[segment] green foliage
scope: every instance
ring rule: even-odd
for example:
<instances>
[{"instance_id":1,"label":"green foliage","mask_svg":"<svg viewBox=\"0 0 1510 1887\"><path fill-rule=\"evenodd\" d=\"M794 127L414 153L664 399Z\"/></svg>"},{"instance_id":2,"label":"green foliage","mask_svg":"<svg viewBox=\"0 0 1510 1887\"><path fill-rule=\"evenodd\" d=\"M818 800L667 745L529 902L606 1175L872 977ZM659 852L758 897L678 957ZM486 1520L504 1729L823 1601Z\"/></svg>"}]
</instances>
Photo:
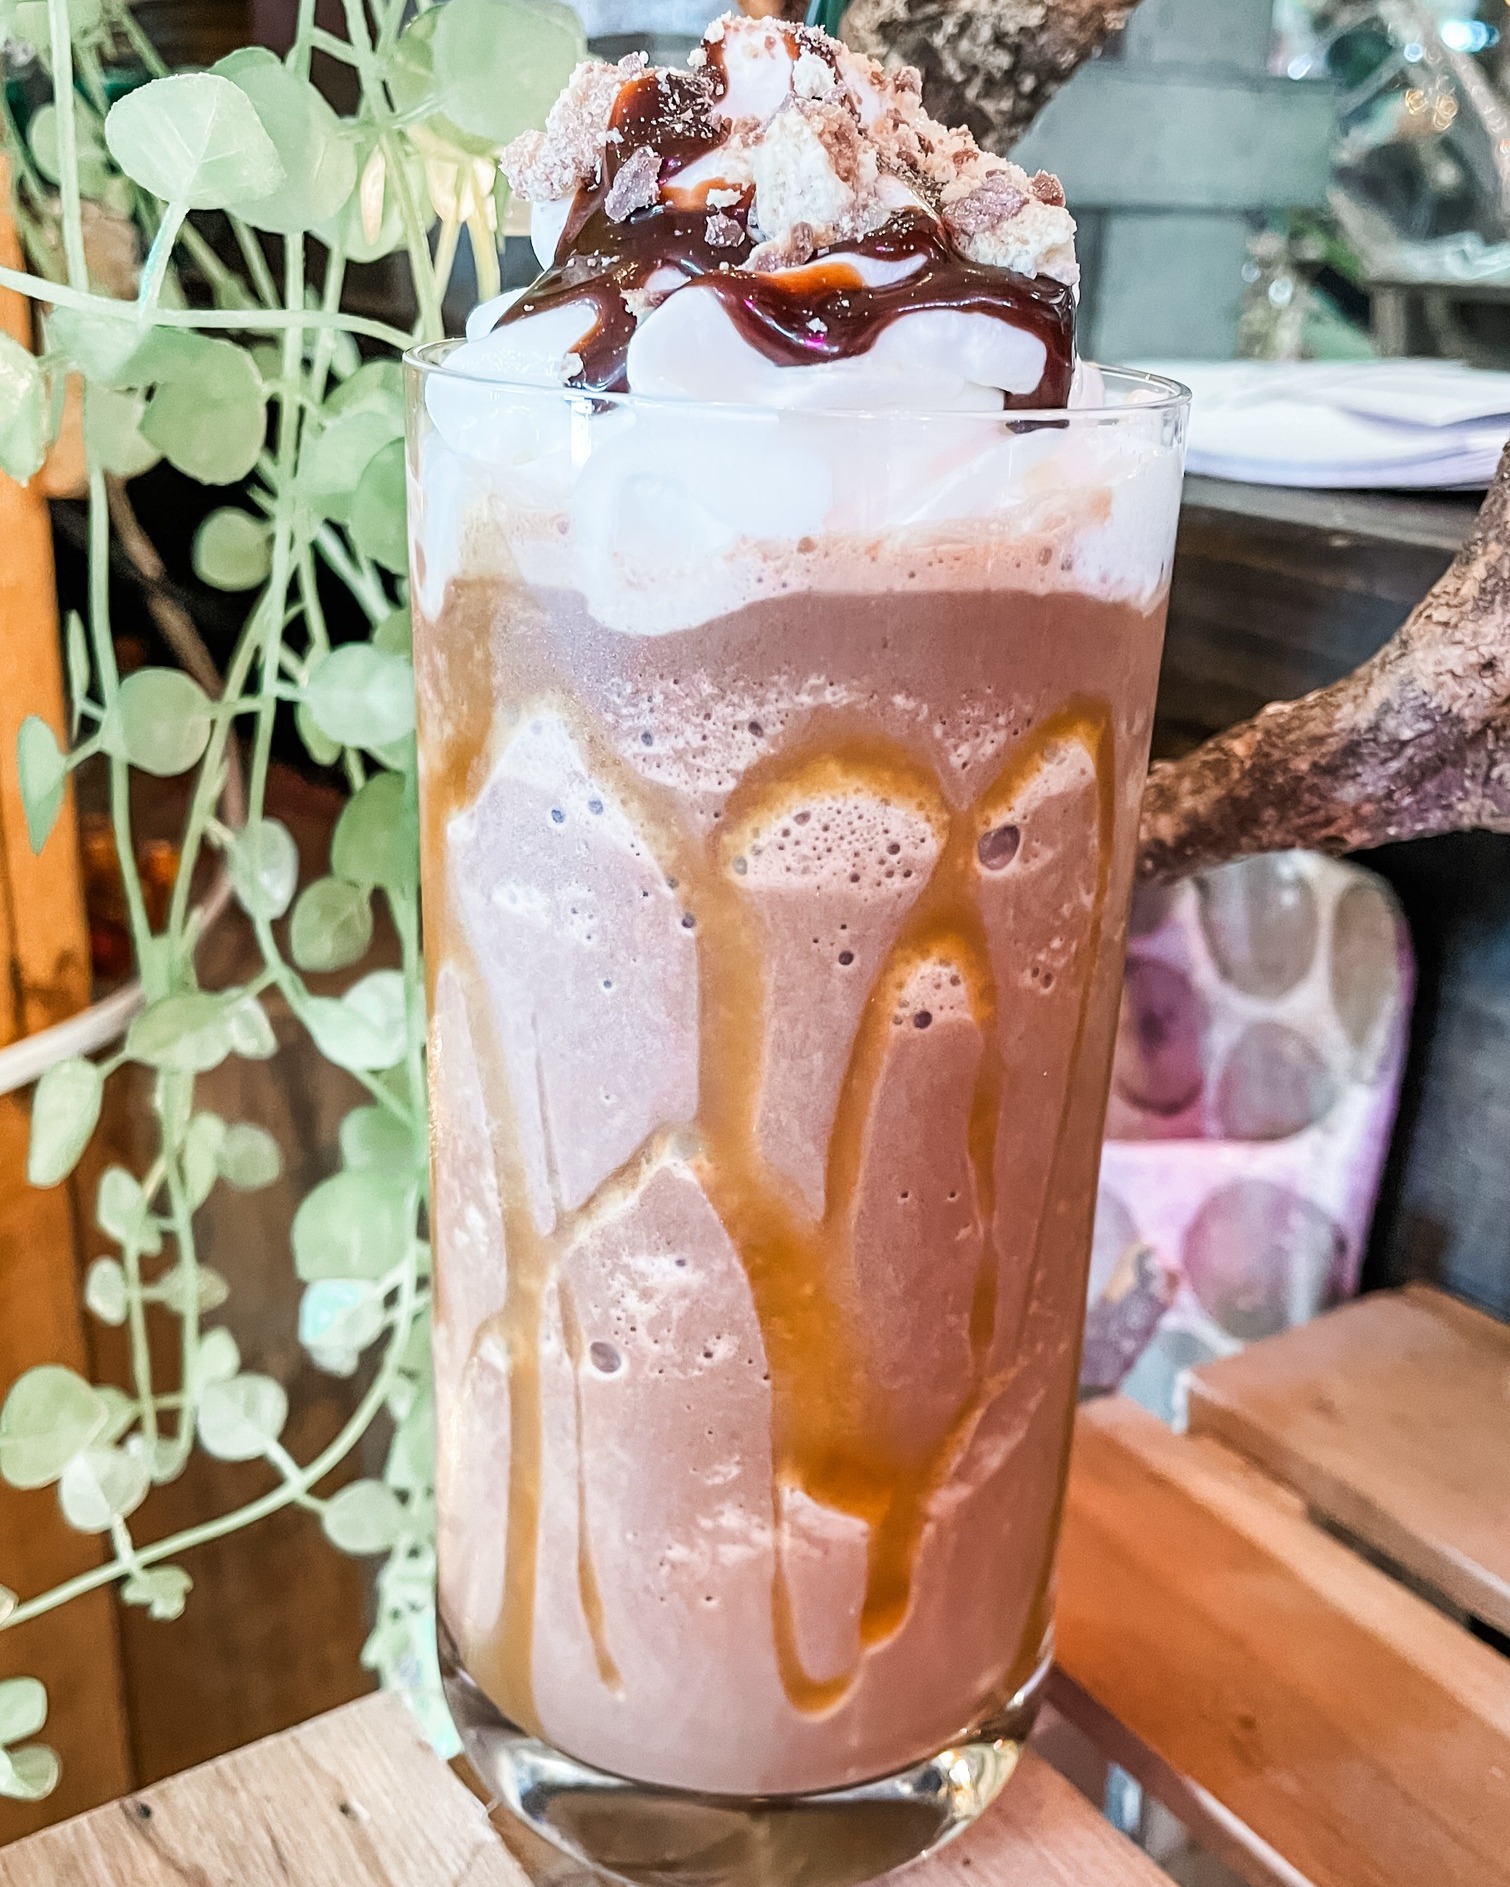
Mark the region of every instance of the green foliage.
<instances>
[{"instance_id":1,"label":"green foliage","mask_svg":"<svg viewBox=\"0 0 1510 1887\"><path fill-rule=\"evenodd\" d=\"M223 507L209 514L199 528L193 544L192 563L195 574L206 584L227 591L239 591L258 588L266 579L271 567L271 542L267 524L238 507Z\"/></svg>"},{"instance_id":2,"label":"green foliage","mask_svg":"<svg viewBox=\"0 0 1510 1887\"><path fill-rule=\"evenodd\" d=\"M203 754L211 733L211 704L198 684L180 671L163 668L143 668L125 678L100 728L104 747L143 771L162 777L172 777L195 765Z\"/></svg>"},{"instance_id":3,"label":"green foliage","mask_svg":"<svg viewBox=\"0 0 1510 1887\"><path fill-rule=\"evenodd\" d=\"M141 436L180 470L208 485L236 483L253 470L263 446L266 430L266 403L261 377L247 352L232 343L197 336L158 381L140 422ZM154 363L135 358L122 372L148 372Z\"/></svg>"},{"instance_id":4,"label":"green foliage","mask_svg":"<svg viewBox=\"0 0 1510 1887\"><path fill-rule=\"evenodd\" d=\"M73 1170L97 1123L103 1096L104 1078L95 1063L75 1057L51 1065L39 1080L33 1098L27 1169L28 1182L35 1187L55 1186Z\"/></svg>"},{"instance_id":5,"label":"green foliage","mask_svg":"<svg viewBox=\"0 0 1510 1887\"><path fill-rule=\"evenodd\" d=\"M22 720L14 757L31 844L40 849L58 818L71 766L104 754L143 1006L114 1054L52 1066L33 1094L29 1177L55 1186L77 1166L112 1076L150 1090L154 1148L138 1172L113 1164L100 1175L93 1216L109 1247L91 1258L83 1288L90 1315L121 1333L128 1374L117 1388L47 1364L14 1382L0 1407L0 1477L22 1489L54 1488L68 1522L105 1540L101 1561L60 1588L22 1600L0 1585L0 1632L107 1581L154 1619L175 1619L192 1599L183 1551L244 1524L252 1509L233 1507L178 1535L138 1543L134 1518L152 1486L181 1475L193 1451L269 1464L278 1503L313 1506L342 1550L384 1556L364 1663L405 1688L431 1734L453 1749L436 1667L425 1115L413 690L405 554L402 345L439 336L445 271L464 225L484 294L496 283L496 147L540 117L582 49L575 19L549 0L458 0L405 21L406 0L352 12L357 104L339 117L309 82L314 9L303 9L288 58L246 48L208 70L150 78L105 110L100 78L119 31L116 0L0 0L0 31L35 47L55 94L31 114L24 147L10 118L0 122L46 337L40 357L0 339L0 469L23 479L36 471L58 422L64 374L81 378L89 515L89 613L67 619L68 748L35 713ZM326 1448L298 1462L284 1446L284 1391L206 1317L227 1299L227 1280L199 1260L195 1215L218 1185L249 1192L278 1180L283 1156L269 1132L198 1104L197 1081L231 1057L267 1058L298 1028L367 1092L341 1125L342 1168L298 1204L290 1239L302 1344L318 1367L346 1377L368 1364L348 1420ZM246 625L211 689L170 666L118 675L110 620L112 480L131 481L161 459L209 487L246 486L203 520L191 556L200 582L248 597ZM332 836L328 873L302 885L294 838L266 807L274 717L290 712L313 761L340 769L351 793ZM164 912L147 898L133 854L130 769L184 779L180 878ZM217 863L224 868L264 960L243 988L204 987L197 898ZM0 1795L39 1796L56 1781L56 1757L34 1738L46 1715L45 1693L31 1679L0 1683ZM420 309L412 336L342 312L346 268L403 250ZM126 223L142 272L134 299L104 292L96 223L85 255L85 198ZM372 627L369 637L332 648L319 587L332 574L349 583ZM319 1495L380 1418L393 1424L382 1476ZM378 899L400 944L398 969L368 963ZM208 210L231 218L231 243L197 221ZM311 988L305 978L346 970L355 980ZM71 39L72 79L52 27Z\"/></svg>"},{"instance_id":6,"label":"green foliage","mask_svg":"<svg viewBox=\"0 0 1510 1887\"><path fill-rule=\"evenodd\" d=\"M17 768L29 840L33 853L39 853L51 832L61 806L68 767L51 730L40 717L31 714L20 725L17 744Z\"/></svg>"},{"instance_id":7,"label":"green foliage","mask_svg":"<svg viewBox=\"0 0 1510 1887\"><path fill-rule=\"evenodd\" d=\"M234 52L217 63L212 72L228 79L245 94L282 167L282 181L252 200L242 200L242 213L255 227L286 234L308 231L338 215L356 184L355 144L327 103L308 80L291 71L267 49L251 47Z\"/></svg>"},{"instance_id":8,"label":"green foliage","mask_svg":"<svg viewBox=\"0 0 1510 1887\"><path fill-rule=\"evenodd\" d=\"M492 145L502 145L541 121L585 51L580 21L568 7L545 0L452 0L439 12L433 36L433 73L447 116L461 131ZM499 85L496 57L501 44L510 47L510 85Z\"/></svg>"},{"instance_id":9,"label":"green foliage","mask_svg":"<svg viewBox=\"0 0 1510 1887\"><path fill-rule=\"evenodd\" d=\"M285 183L284 165L249 96L231 80L216 73L185 73L154 80L120 98L105 120L104 137L109 153L124 174L153 196L188 209L238 208L267 198Z\"/></svg>"},{"instance_id":10,"label":"green foliage","mask_svg":"<svg viewBox=\"0 0 1510 1887\"><path fill-rule=\"evenodd\" d=\"M41 467L45 454L48 430L48 399L45 379L35 357L8 334L0 330L0 468L11 478L25 483Z\"/></svg>"}]
</instances>

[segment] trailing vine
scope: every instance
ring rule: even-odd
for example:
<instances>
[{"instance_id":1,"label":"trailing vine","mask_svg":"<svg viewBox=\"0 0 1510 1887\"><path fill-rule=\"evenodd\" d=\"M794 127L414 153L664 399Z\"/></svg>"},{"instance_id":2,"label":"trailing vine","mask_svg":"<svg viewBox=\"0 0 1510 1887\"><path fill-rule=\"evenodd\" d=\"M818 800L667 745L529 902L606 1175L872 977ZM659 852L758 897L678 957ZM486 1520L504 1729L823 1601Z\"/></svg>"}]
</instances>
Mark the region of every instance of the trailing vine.
<instances>
[{"instance_id":1,"label":"trailing vine","mask_svg":"<svg viewBox=\"0 0 1510 1887\"><path fill-rule=\"evenodd\" d=\"M30 297L42 315L39 352L0 336L0 468L22 481L36 475L62 420L66 382L81 383L87 478L89 609L65 630L72 741L65 751L38 715L23 723L16 758L32 846L47 843L72 769L94 756L108 769L111 818L143 1004L117 1048L49 1066L33 1094L28 1176L39 1187L64 1182L95 1132L107 1080L132 1063L151 1071L155 1149L144 1171L104 1170L93 1217L114 1248L87 1271L88 1311L128 1333L129 1385L98 1385L59 1365L38 1366L10 1385L0 1412L0 1476L16 1488L53 1488L69 1524L109 1542L103 1562L44 1593L0 1592L0 1632L107 1584L160 1620L178 1616L191 1591L182 1555L293 1503L314 1510L338 1548L384 1556L365 1663L408 1694L438 1742L450 1736L435 1672L426 1120L413 693L405 568L402 349L442 334L442 302L464 232L481 294L496 292L503 192L496 151L542 115L582 50L576 17L550 0L453 0L413 12L405 0L344 0L344 35L316 26L314 0L300 0L291 51L237 50L208 71L169 73L122 0L0 0L7 63L40 62L51 96L21 130L7 103L0 128L28 270L0 269L0 285ZM305 1462L282 1444L288 1400L278 1381L244 1368L231 1333L213 1320L228 1287L196 1254L195 1215L216 1185L252 1190L279 1177L281 1151L265 1129L199 1107L195 1081L230 1057L274 1054L273 995L368 1096L341 1122L341 1169L302 1198L291 1227L301 1342L320 1368L346 1376L368 1363L372 1377L336 1438ZM127 483L159 460L235 496L204 518L192 554L201 581L256 596L221 678L192 645L186 666L118 670L110 618L111 529L139 537ZM312 761L342 771L349 794L331 839L329 873L302 885L293 835L265 810L276 719L290 709ZM153 1485L179 1476L196 1446L226 1461L267 1461L277 1484L258 1498L150 1544L136 1541L131 1520ZM154 927L135 860L130 796L131 769L190 778L179 869L164 922ZM26 1676L0 1683L0 1795L37 1798L57 1781L42 1684ZM204 987L195 958L212 907L190 901L197 865L215 861L254 931L262 966L245 984ZM405 254L419 311L412 331L343 308L348 265ZM337 998L310 989L310 975L359 968L371 949L375 900L391 914L401 967L368 969ZM317 1491L383 1415L393 1424L383 1476ZM322 569L347 585L368 629L334 647L319 594ZM359 108L339 118L309 79L317 50L355 73ZM139 261L126 299L90 249L103 226L128 233ZM148 1307L177 1319L172 1380L158 1379L148 1338Z\"/></svg>"}]
</instances>

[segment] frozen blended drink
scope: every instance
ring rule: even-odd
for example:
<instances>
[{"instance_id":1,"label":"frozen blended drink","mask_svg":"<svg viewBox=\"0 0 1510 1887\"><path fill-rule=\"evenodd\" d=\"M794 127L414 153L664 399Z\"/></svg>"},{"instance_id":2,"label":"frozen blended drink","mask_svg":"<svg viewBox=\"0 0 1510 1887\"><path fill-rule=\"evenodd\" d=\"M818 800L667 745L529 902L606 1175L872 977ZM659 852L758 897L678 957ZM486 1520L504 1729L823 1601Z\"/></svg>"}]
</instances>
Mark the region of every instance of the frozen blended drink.
<instances>
[{"instance_id":1,"label":"frozen blended drink","mask_svg":"<svg viewBox=\"0 0 1510 1887\"><path fill-rule=\"evenodd\" d=\"M929 118L911 70L884 71L816 30L730 17L714 24L684 71L590 61L504 167L532 210L542 275L473 315L466 340L411 356L411 519L431 1052L440 1617L453 1714L485 1780L556 1842L635 1881L849 1882L910 1858L977 1814L1007 1776L1049 1656L1052 1583L1126 915L1178 500L1185 407L1170 384L1076 363L1074 229L1060 190Z\"/></svg>"}]
</instances>

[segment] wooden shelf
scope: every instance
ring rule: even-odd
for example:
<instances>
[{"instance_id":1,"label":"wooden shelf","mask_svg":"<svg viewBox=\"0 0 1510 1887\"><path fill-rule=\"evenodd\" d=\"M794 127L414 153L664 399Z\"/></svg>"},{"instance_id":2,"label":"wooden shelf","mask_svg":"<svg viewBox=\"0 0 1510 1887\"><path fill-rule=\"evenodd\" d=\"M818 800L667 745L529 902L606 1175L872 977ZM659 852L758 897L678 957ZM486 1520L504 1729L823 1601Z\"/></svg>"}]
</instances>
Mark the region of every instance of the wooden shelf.
<instances>
[{"instance_id":1,"label":"wooden shelf","mask_svg":"<svg viewBox=\"0 0 1510 1887\"><path fill-rule=\"evenodd\" d=\"M1080 1412L1061 1555L1057 1626L1062 1679L1054 1700L1249 1880L1265 1887L1427 1887L1510 1882L1510 1664L1494 1650L1309 1520L1303 1499L1212 1439L1175 1435L1130 1402L1114 1397Z\"/></svg>"},{"instance_id":2,"label":"wooden shelf","mask_svg":"<svg viewBox=\"0 0 1510 1887\"><path fill-rule=\"evenodd\" d=\"M1469 1616L1510 1634L1510 1328L1428 1286L1367 1297L1251 1349L1191 1373L1188 1428L1236 1447L1302 1496L1312 1513L1345 1532Z\"/></svg>"}]
</instances>

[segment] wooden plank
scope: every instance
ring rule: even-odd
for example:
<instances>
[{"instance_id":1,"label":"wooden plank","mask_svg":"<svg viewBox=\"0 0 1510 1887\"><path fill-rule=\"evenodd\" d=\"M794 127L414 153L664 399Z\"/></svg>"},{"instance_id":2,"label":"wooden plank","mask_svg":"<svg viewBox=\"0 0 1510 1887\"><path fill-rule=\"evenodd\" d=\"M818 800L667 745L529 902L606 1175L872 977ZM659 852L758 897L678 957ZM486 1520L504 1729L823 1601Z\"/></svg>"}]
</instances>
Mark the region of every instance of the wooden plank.
<instances>
[{"instance_id":1,"label":"wooden plank","mask_svg":"<svg viewBox=\"0 0 1510 1887\"><path fill-rule=\"evenodd\" d=\"M1301 1495L1312 1511L1345 1530L1465 1611L1510 1633L1510 1327L1427 1286L1412 1286L1398 1293L1375 1293L1192 1374L1188 1426L1240 1450Z\"/></svg>"},{"instance_id":2,"label":"wooden plank","mask_svg":"<svg viewBox=\"0 0 1510 1887\"><path fill-rule=\"evenodd\" d=\"M1120 1397L1083 1408L1077 1423L1060 1563L1056 1642L1062 1671L1150 1754L1147 1783L1170 1771L1224 1808L1235 1840L1247 1829L1255 1837L1248 1879L1274 1881L1264 1856L1278 1856L1314 1887L1416 1887L1438 1882L1510 1883L1510 1664L1442 1614L1309 1522L1300 1499L1213 1440L1178 1436Z\"/></svg>"},{"instance_id":3,"label":"wooden plank","mask_svg":"<svg viewBox=\"0 0 1510 1887\"><path fill-rule=\"evenodd\" d=\"M240 1887L475 1887L522 1887L524 1876L489 1829L485 1810L426 1747L398 1699L386 1695L351 1705L0 1851L0 1887Z\"/></svg>"},{"instance_id":4,"label":"wooden plank","mask_svg":"<svg viewBox=\"0 0 1510 1887\"><path fill-rule=\"evenodd\" d=\"M399 1701L388 1695L367 1698L0 1851L0 1887L75 1887L107 1881L119 1887L327 1887L532 1887L584 1878L583 1869L520 1830L506 1843L493 1834L484 1807L424 1744ZM907 1876L918 1887L1167 1887L1167 1877L1109 1825L1064 1779L1028 1751L996 1806L971 1831Z\"/></svg>"},{"instance_id":5,"label":"wooden plank","mask_svg":"<svg viewBox=\"0 0 1510 1887\"><path fill-rule=\"evenodd\" d=\"M62 673L50 524L46 499L37 483L24 487L0 473L0 654L5 680L0 689L0 906L12 915L8 926L0 914L5 960L0 990L0 1042L30 1033L75 1012L89 997L89 955L72 795L68 794L49 842L39 857L33 855L27 836L15 765L17 731L28 714L39 714L65 744ZM0 290L0 330L30 346L30 304L14 291ZM24 267L18 238L8 213L9 175L0 163L0 264L17 269Z\"/></svg>"}]
</instances>

